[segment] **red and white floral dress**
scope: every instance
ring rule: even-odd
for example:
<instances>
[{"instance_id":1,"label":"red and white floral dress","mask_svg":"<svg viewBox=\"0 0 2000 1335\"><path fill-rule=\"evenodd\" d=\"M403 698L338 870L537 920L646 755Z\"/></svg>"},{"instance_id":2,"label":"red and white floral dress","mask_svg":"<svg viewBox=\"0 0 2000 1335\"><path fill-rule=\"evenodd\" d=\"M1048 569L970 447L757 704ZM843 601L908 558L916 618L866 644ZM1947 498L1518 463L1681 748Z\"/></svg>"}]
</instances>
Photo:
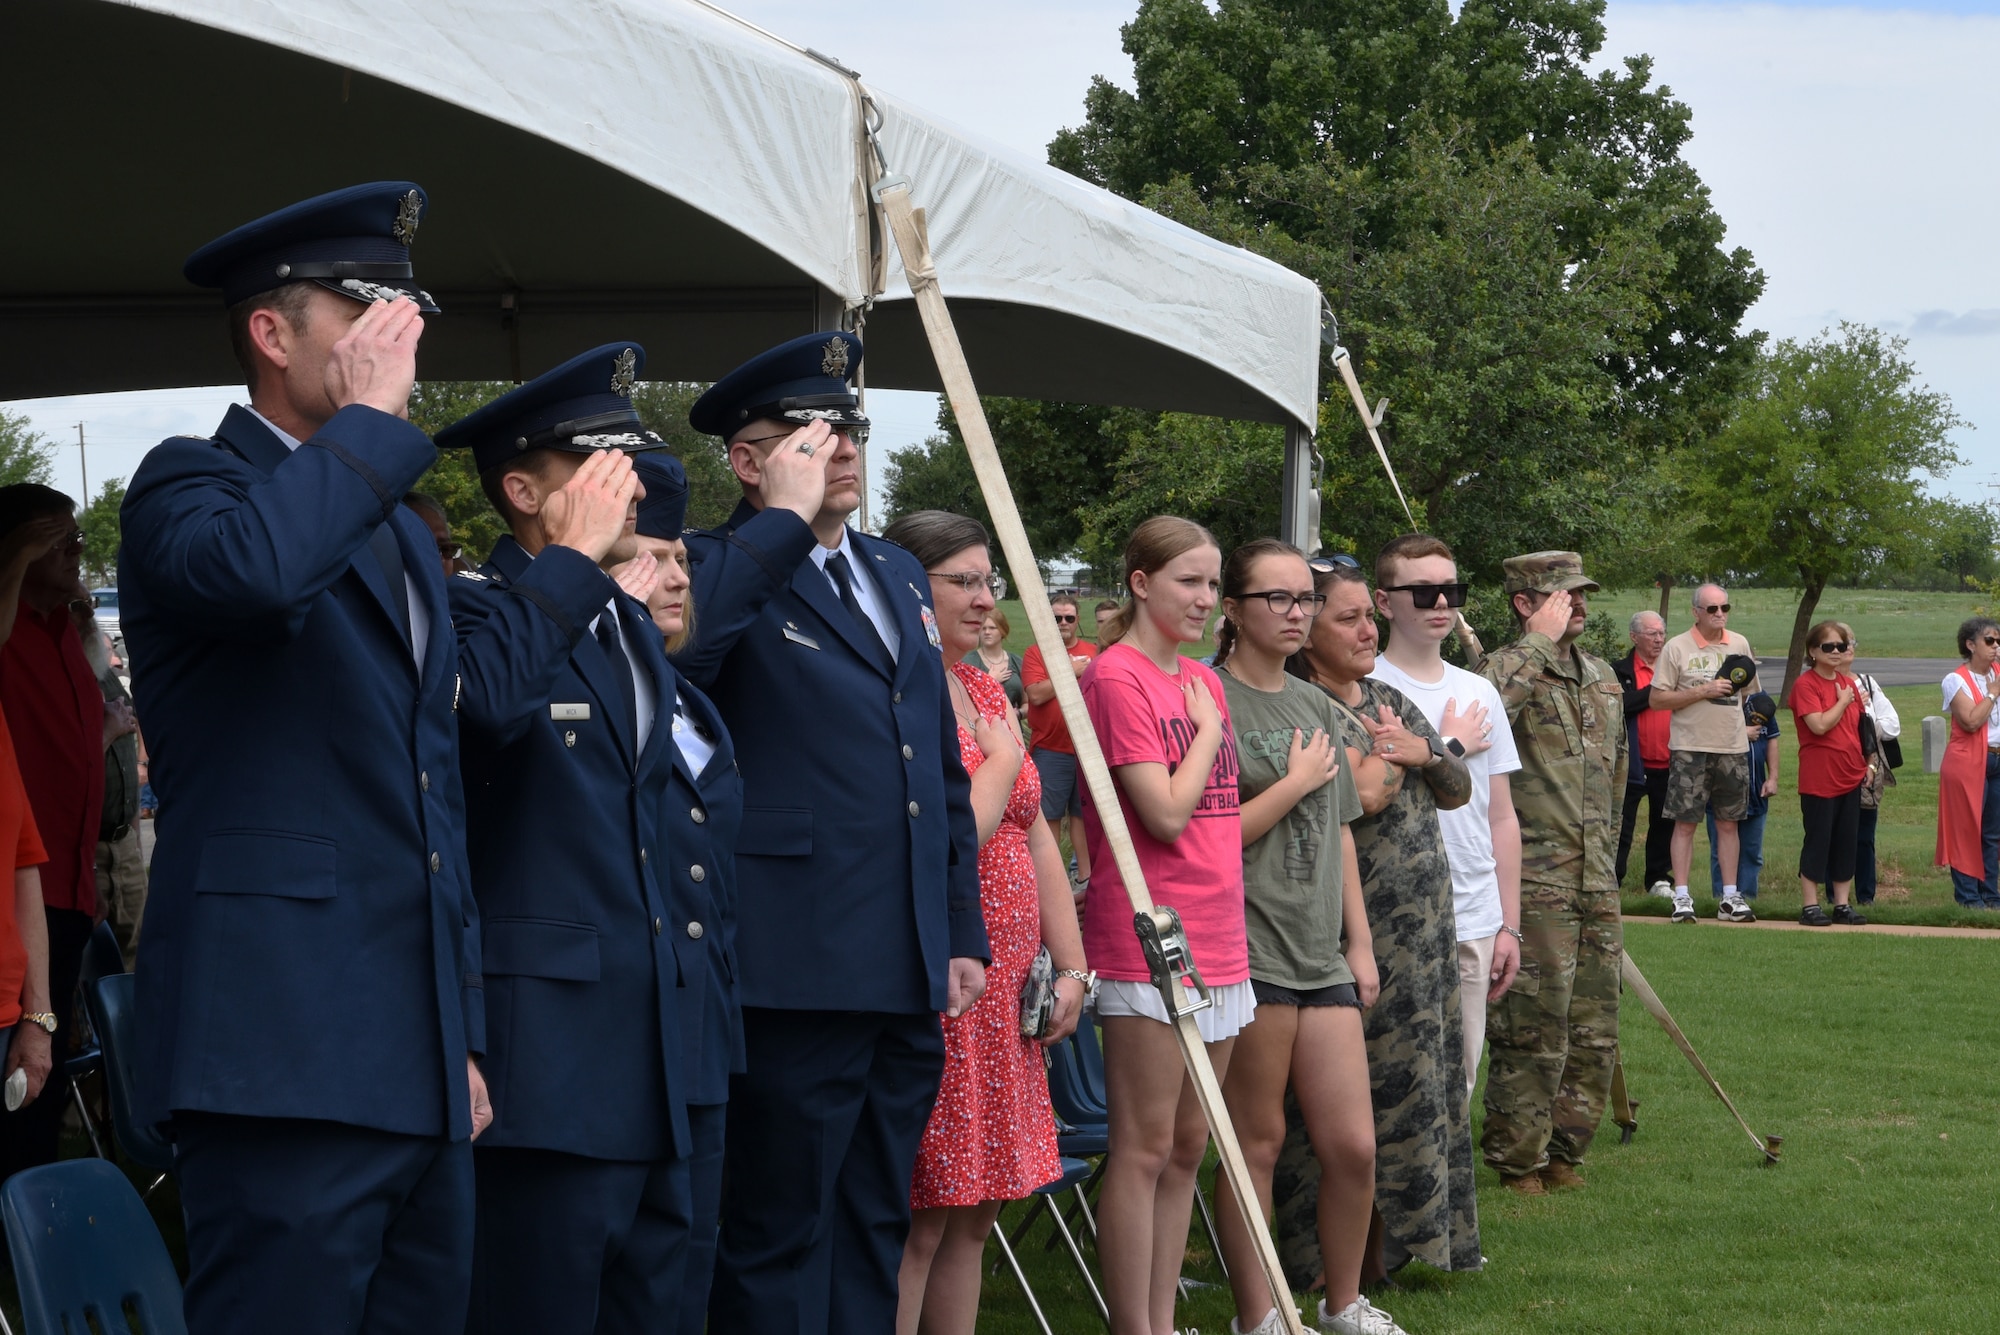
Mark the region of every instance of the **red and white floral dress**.
<instances>
[{"instance_id":1,"label":"red and white floral dress","mask_svg":"<svg viewBox=\"0 0 2000 1335\"><path fill-rule=\"evenodd\" d=\"M1019 1033L1020 997L1027 971L1042 942L1037 884L1026 837L1040 813L1040 782L1035 766L1024 761L998 828L981 849L978 863L982 905L992 958L982 999L960 1018L942 1018L946 1056L941 1088L920 1147L910 1192L913 1209L974 1205L982 1201L1020 1199L1061 1174L1042 1049ZM980 669L962 663L951 666L981 716L1007 718L1012 716L1002 687ZM971 732L959 724L962 763L969 775L986 759Z\"/></svg>"}]
</instances>

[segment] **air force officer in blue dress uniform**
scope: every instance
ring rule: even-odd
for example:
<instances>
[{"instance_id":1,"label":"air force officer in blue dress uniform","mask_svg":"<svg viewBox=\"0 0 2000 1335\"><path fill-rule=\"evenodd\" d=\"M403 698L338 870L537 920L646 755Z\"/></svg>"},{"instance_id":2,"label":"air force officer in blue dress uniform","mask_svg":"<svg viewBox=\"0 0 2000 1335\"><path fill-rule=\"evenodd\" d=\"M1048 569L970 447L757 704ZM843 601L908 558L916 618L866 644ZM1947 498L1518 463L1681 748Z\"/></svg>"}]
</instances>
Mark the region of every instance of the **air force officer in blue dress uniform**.
<instances>
[{"instance_id":1,"label":"air force officer in blue dress uniform","mask_svg":"<svg viewBox=\"0 0 2000 1335\"><path fill-rule=\"evenodd\" d=\"M745 1070L740 1003L737 992L735 850L743 805L732 740L714 705L685 679L680 680L673 724L677 758L663 805L662 845L672 850L674 936L685 982L681 1007L685 1093L691 1141L688 1157L692 1222L678 1335L703 1335L713 1269L721 1192L729 1077ZM639 507L637 531L640 550L656 559L659 576L648 603L670 655L684 650L692 641L698 617L690 595L683 527L689 490L683 465L669 454L658 452L636 456L633 464L647 492Z\"/></svg>"},{"instance_id":2,"label":"air force officer in blue dress uniform","mask_svg":"<svg viewBox=\"0 0 2000 1335\"><path fill-rule=\"evenodd\" d=\"M689 1219L681 1016L686 1003L681 955L690 921L675 899L685 851L661 840L661 801L680 763L671 728L679 686L647 609L606 572L635 558L639 480L626 453L663 448L641 424L629 398L645 354L636 344L612 344L581 355L439 432L439 448L470 447L484 488L510 527L482 568L448 581L465 689L461 718L472 884L482 912L489 1018L488 1082L505 1109L475 1153L479 1201L470 1322L472 1335L658 1335L679 1318ZM639 591L658 575L651 555L639 559Z\"/></svg>"},{"instance_id":3,"label":"air force officer in blue dress uniform","mask_svg":"<svg viewBox=\"0 0 2000 1335\"><path fill-rule=\"evenodd\" d=\"M221 290L251 395L210 438L173 438L147 453L124 500L119 585L157 790L171 807L154 855L137 1010L138 1115L171 1126L188 1238L187 1326L191 1332L436 1332L462 1324L472 1252L472 1137L491 1115L473 1055L484 1050L478 925L466 875L454 719L458 666L433 539L398 501L437 456L431 441L404 418L428 296L415 286L409 253L426 201L410 183L379 183L319 197L237 229L189 258L188 279Z\"/></svg>"},{"instance_id":4,"label":"air force officer in blue dress uniform","mask_svg":"<svg viewBox=\"0 0 2000 1335\"><path fill-rule=\"evenodd\" d=\"M737 369L706 392L689 414L695 429L723 437L745 498L722 529L688 536L700 627L675 663L717 702L734 740L746 801L738 850L740 988L748 1067L731 1085L721 1236L709 1319L712 1331L811 1334L893 1330L898 1265L908 1229L911 1168L943 1070L939 1011L961 1012L979 997L988 952L978 893L976 834L924 571L906 551L845 526L860 500L855 433L867 429L850 383L863 354L858 338L839 332L792 340Z\"/></svg>"}]
</instances>

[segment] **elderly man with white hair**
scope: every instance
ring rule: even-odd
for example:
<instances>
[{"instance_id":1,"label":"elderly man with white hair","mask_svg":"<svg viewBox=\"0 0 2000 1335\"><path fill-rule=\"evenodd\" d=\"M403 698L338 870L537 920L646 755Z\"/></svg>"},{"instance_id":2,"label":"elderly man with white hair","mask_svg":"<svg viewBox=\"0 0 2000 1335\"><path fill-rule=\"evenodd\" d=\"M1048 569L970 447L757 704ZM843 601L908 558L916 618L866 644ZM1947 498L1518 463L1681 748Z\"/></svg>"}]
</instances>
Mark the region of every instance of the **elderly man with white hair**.
<instances>
[{"instance_id":1,"label":"elderly man with white hair","mask_svg":"<svg viewBox=\"0 0 2000 1335\"><path fill-rule=\"evenodd\" d=\"M1651 710L1651 694L1658 663L1667 638L1664 618L1654 611L1634 613L1628 626L1633 652L1611 663L1623 690L1629 755L1634 758L1629 770L1614 872L1621 885L1625 879L1641 799L1647 800L1649 820L1646 829L1643 882L1657 895L1668 897L1672 889L1670 850L1674 823L1665 816L1669 755L1670 714Z\"/></svg>"},{"instance_id":2,"label":"elderly man with white hair","mask_svg":"<svg viewBox=\"0 0 2000 1335\"><path fill-rule=\"evenodd\" d=\"M1666 813L1675 824L1671 845L1673 921L1690 922L1697 920L1687 882L1695 829L1712 806L1716 827L1715 850L1723 883L1717 914L1720 921L1749 922L1756 918L1738 889L1739 845L1738 822L1747 818L1751 791L1748 735L1740 702L1762 688L1747 638L1726 628L1731 605L1725 589L1705 582L1693 593L1694 626L1664 644L1653 680L1649 709L1671 715Z\"/></svg>"}]
</instances>

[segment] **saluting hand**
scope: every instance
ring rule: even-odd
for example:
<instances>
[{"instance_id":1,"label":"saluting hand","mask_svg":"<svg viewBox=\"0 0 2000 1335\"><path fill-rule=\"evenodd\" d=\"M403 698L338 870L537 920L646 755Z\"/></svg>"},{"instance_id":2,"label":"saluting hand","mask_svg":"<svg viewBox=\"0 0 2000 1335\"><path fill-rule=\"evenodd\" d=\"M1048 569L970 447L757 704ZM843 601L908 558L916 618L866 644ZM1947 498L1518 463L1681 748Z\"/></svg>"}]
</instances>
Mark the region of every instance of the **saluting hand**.
<instances>
[{"instance_id":1,"label":"saluting hand","mask_svg":"<svg viewBox=\"0 0 2000 1335\"><path fill-rule=\"evenodd\" d=\"M376 302L368 306L332 348L325 371L325 388L336 409L359 403L407 419L408 401L415 382L416 354L424 324L415 302L403 295L392 302Z\"/></svg>"},{"instance_id":2,"label":"saluting hand","mask_svg":"<svg viewBox=\"0 0 2000 1335\"><path fill-rule=\"evenodd\" d=\"M624 592L642 603L646 603L659 585L663 572L656 557L650 552L641 551L636 557L612 568L609 573Z\"/></svg>"},{"instance_id":3,"label":"saluting hand","mask_svg":"<svg viewBox=\"0 0 2000 1335\"><path fill-rule=\"evenodd\" d=\"M1566 634L1571 616L1572 598L1568 591L1559 590L1550 594L1527 620L1524 625L1524 632L1538 632L1557 642Z\"/></svg>"},{"instance_id":4,"label":"saluting hand","mask_svg":"<svg viewBox=\"0 0 2000 1335\"><path fill-rule=\"evenodd\" d=\"M568 547L586 554L593 562L601 562L624 532L633 507L643 490L629 457L619 450L602 450L589 456L562 488L543 499L537 518L546 545Z\"/></svg>"},{"instance_id":5,"label":"saluting hand","mask_svg":"<svg viewBox=\"0 0 2000 1335\"><path fill-rule=\"evenodd\" d=\"M767 508L788 508L810 523L818 514L825 495L827 470L836 449L832 428L823 420L815 420L774 444L767 455L751 465L757 476L751 479Z\"/></svg>"}]
</instances>

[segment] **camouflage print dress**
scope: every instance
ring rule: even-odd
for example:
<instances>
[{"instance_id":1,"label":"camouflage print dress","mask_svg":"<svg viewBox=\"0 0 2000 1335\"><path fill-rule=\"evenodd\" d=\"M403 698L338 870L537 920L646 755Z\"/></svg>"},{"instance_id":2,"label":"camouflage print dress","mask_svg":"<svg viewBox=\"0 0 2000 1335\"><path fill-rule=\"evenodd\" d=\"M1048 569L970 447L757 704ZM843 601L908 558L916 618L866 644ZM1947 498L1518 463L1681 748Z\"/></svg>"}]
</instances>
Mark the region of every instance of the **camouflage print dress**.
<instances>
[{"instance_id":1,"label":"camouflage print dress","mask_svg":"<svg viewBox=\"0 0 2000 1335\"><path fill-rule=\"evenodd\" d=\"M1379 1001L1363 1014L1377 1137L1376 1204L1386 1223L1385 1264L1391 1269L1412 1258L1446 1270L1477 1270L1481 1266L1468 1101L1466 1094L1452 884L1432 791L1419 775L1408 771L1398 795L1381 811L1351 824L1381 987ZM1287 1137L1273 1176L1279 1253L1294 1287L1305 1288L1323 1276L1315 1220L1319 1166L1313 1158L1296 1104L1287 1097ZM1438 736L1417 707L1396 689L1373 679L1362 679L1363 712L1373 719L1380 705L1389 704L1410 731L1426 739ZM1339 708L1344 743L1366 756L1372 742L1351 711Z\"/></svg>"}]
</instances>

